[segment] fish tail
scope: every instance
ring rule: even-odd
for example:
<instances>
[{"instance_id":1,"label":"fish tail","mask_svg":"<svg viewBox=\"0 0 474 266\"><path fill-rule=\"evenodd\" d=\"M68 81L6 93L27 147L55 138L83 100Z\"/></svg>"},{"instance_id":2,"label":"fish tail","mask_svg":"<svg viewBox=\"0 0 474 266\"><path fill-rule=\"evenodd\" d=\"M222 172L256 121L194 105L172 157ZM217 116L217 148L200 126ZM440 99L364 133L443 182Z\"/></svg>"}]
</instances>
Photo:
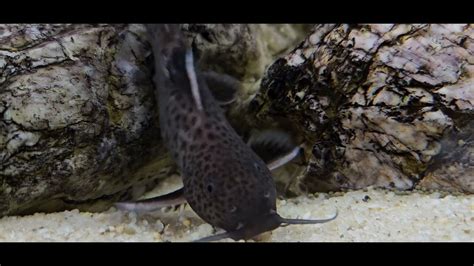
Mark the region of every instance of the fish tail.
<instances>
[{"instance_id":1,"label":"fish tail","mask_svg":"<svg viewBox=\"0 0 474 266\"><path fill-rule=\"evenodd\" d=\"M163 52L168 53L175 47L185 47L184 38L180 28L179 24L146 24L145 26L147 30L150 41L154 54L162 54Z\"/></svg>"}]
</instances>

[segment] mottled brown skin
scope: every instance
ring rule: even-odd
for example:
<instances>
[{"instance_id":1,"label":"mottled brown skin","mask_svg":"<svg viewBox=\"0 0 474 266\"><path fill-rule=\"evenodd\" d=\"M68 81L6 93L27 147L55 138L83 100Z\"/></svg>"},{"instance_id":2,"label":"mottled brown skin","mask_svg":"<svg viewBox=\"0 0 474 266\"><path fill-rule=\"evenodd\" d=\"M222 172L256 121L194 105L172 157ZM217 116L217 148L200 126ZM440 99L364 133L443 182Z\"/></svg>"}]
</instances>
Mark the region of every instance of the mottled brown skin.
<instances>
[{"instance_id":1,"label":"mottled brown skin","mask_svg":"<svg viewBox=\"0 0 474 266\"><path fill-rule=\"evenodd\" d=\"M184 186L184 196L191 207L201 218L212 225L225 229L228 233L202 239L208 241L229 237L235 239L248 239L266 231L272 230L284 223L312 224L326 222L335 218L316 220L284 219L276 213L276 188L270 171L263 160L244 142L227 121L222 110L210 91L205 81L206 77L192 64L186 65L186 56L191 55L178 25L147 25L155 60L155 74L154 78L160 111L160 124L162 136L182 174ZM192 74L196 75L199 97L193 96L192 85ZM190 65L194 70L190 74Z\"/></svg>"},{"instance_id":2,"label":"mottled brown skin","mask_svg":"<svg viewBox=\"0 0 474 266\"><path fill-rule=\"evenodd\" d=\"M198 69L196 69L203 110L198 110L191 93L189 78L186 74L184 55L187 49L177 25L169 25L170 31L166 31L163 25L149 25L149 30L155 58L155 82L158 92L158 100L160 108L160 123L163 139L182 173L183 178L185 198L192 208L202 219L211 224L229 231L236 230L260 216L268 214L272 211L276 212L276 190L271 174L266 165L243 141L226 120L223 112L211 93Z\"/></svg>"}]
</instances>

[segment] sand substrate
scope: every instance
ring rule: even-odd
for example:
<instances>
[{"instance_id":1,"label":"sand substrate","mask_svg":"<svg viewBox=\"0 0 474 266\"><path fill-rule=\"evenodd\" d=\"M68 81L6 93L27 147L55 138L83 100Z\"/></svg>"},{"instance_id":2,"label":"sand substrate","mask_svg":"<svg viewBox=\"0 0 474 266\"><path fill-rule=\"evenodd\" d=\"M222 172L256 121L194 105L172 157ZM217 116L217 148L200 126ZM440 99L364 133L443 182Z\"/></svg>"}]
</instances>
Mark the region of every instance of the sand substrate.
<instances>
[{"instance_id":1,"label":"sand substrate","mask_svg":"<svg viewBox=\"0 0 474 266\"><path fill-rule=\"evenodd\" d=\"M332 194L318 194L277 201L278 211L282 217L297 218L322 218L331 217L338 210L339 216L333 221L324 224L310 225L295 225L279 228L258 238L258 242L276 242L315 241L319 242L350 241L364 242L371 241L474 241L474 195L447 195L437 192L432 193L418 192L403 193L369 188L371 189ZM13 216L0 218L0 241L108 241L144 241L148 242L175 241L191 241L220 232L204 222L187 206L175 210L169 209L143 214L119 211L113 207L102 213L80 212L76 210L46 214L42 213L26 216Z\"/></svg>"}]
</instances>

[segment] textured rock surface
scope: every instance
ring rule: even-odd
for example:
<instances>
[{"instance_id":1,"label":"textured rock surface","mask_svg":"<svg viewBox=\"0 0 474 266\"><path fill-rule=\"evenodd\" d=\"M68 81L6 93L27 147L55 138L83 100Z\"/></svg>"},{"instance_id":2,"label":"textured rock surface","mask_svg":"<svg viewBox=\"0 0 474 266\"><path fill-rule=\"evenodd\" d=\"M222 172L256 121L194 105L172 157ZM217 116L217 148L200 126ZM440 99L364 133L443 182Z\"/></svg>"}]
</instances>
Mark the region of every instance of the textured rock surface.
<instances>
[{"instance_id":1,"label":"textured rock surface","mask_svg":"<svg viewBox=\"0 0 474 266\"><path fill-rule=\"evenodd\" d=\"M343 188L361 188L371 185L401 189L410 189L417 187L474 193L474 144L472 140L474 112L474 29L471 25L380 25L320 25L293 51L277 61L270 67L261 84L261 89L251 104L249 116L258 116L255 126L271 123L276 120L297 132L304 141L308 163L292 190L308 189L312 191L336 190Z\"/></svg>"},{"instance_id":2,"label":"textured rock surface","mask_svg":"<svg viewBox=\"0 0 474 266\"><path fill-rule=\"evenodd\" d=\"M159 130L156 125L153 90L144 58L148 52L145 41L140 37L143 33L142 28L136 26L84 25L3 25L1 29L0 50L1 79L0 90L0 182L0 215L29 211L45 204L44 208L63 208L65 203L73 205L100 198L117 197L126 192L126 188L140 180L153 179L165 164L160 146Z\"/></svg>"},{"instance_id":3,"label":"textured rock surface","mask_svg":"<svg viewBox=\"0 0 474 266\"><path fill-rule=\"evenodd\" d=\"M148 61L149 49L142 25L9 25L0 25L0 215L78 207L82 209L97 210L103 209L119 198L135 198L154 186L160 177L168 176L173 170L173 165L161 143ZM225 71L248 83L262 75L264 67L276 53L284 51L301 35L299 27L284 25L259 26L237 25L183 25L201 58L203 69L219 63L219 71ZM282 37L286 30L288 38Z\"/></svg>"}]
</instances>

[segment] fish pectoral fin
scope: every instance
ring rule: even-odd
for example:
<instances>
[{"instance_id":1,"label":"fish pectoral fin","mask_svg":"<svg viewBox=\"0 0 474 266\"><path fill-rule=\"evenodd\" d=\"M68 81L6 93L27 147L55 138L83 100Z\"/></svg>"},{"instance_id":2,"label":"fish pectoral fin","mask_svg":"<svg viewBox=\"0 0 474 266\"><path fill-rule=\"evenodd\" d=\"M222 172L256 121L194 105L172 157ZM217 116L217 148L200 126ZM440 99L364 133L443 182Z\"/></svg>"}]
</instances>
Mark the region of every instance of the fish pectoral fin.
<instances>
[{"instance_id":1,"label":"fish pectoral fin","mask_svg":"<svg viewBox=\"0 0 474 266\"><path fill-rule=\"evenodd\" d=\"M301 154L301 148L295 144L292 138L288 133L278 130L270 129L272 130L265 130L261 132L253 134L248 140L248 144L251 148L267 165L270 170L273 170L279 167L284 165L292 160L296 157Z\"/></svg>"},{"instance_id":2,"label":"fish pectoral fin","mask_svg":"<svg viewBox=\"0 0 474 266\"><path fill-rule=\"evenodd\" d=\"M202 76L206 82L209 89L218 103L222 106L227 105L235 101L237 97L237 93L241 87L241 82L235 78L229 75L220 73L213 71L207 70L209 71L202 72Z\"/></svg>"},{"instance_id":3,"label":"fish pectoral fin","mask_svg":"<svg viewBox=\"0 0 474 266\"><path fill-rule=\"evenodd\" d=\"M123 202L118 202L114 205L120 210L126 211L145 212L149 212L157 210L162 208L179 205L183 204L187 202L184 196L184 190L185 189L181 188L177 190L167 194L147 199L137 201Z\"/></svg>"},{"instance_id":4,"label":"fish pectoral fin","mask_svg":"<svg viewBox=\"0 0 474 266\"><path fill-rule=\"evenodd\" d=\"M211 242L220 240L228 238L232 238L232 233L234 232L226 232L224 233L218 234L206 237L193 241L194 242Z\"/></svg>"},{"instance_id":5,"label":"fish pectoral fin","mask_svg":"<svg viewBox=\"0 0 474 266\"><path fill-rule=\"evenodd\" d=\"M229 238L234 240L235 241L241 240L242 239L246 239L244 230L234 230L236 231L231 231L218 234L206 237L193 241L194 242L211 242Z\"/></svg>"},{"instance_id":6,"label":"fish pectoral fin","mask_svg":"<svg viewBox=\"0 0 474 266\"><path fill-rule=\"evenodd\" d=\"M280 167L286 164L291 161L298 156L301 152L302 148L298 146L295 146L289 153L285 154L280 157L275 159L268 163L267 162L267 166L269 169L271 171Z\"/></svg>"}]
</instances>

